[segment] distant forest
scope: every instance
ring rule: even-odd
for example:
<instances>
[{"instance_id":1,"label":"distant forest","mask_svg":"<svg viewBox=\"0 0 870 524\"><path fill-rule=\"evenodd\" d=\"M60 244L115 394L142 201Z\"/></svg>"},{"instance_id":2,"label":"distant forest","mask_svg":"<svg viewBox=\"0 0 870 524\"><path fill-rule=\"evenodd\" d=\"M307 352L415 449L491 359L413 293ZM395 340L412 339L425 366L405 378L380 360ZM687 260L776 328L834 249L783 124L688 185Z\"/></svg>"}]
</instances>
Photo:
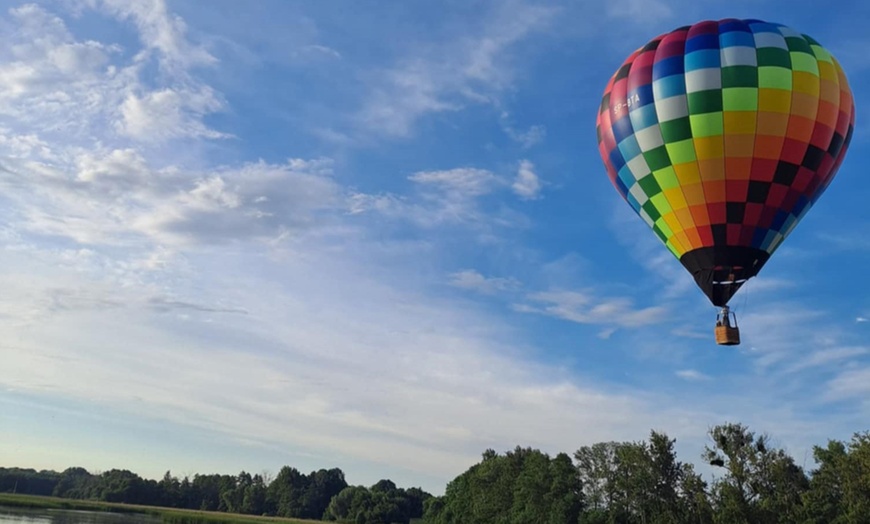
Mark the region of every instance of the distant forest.
<instances>
[{"instance_id":1,"label":"distant forest","mask_svg":"<svg viewBox=\"0 0 870 524\"><path fill-rule=\"evenodd\" d=\"M444 496L434 496L418 488L402 489L387 479L370 486L349 486L341 469L322 469L306 475L287 465L273 478L241 472L237 475L196 475L179 479L167 472L160 481L144 479L127 470L111 470L96 475L77 467L60 472L0 467L0 491L248 514L317 519L356 524L407 524L413 520L433 524L645 524L711 523L744 524L764 523L847 524L870 523L870 432L856 433L849 442L831 440L824 446L814 446L815 467L808 472L783 450L772 445L769 436L758 435L742 424L723 424L709 430L710 441L700 458L717 472L707 483L690 463L678 462L672 438L653 430L646 441L600 443L579 448L572 457L564 452L552 457L536 449L518 447L503 454L487 449L482 460L447 484Z\"/></svg>"}]
</instances>

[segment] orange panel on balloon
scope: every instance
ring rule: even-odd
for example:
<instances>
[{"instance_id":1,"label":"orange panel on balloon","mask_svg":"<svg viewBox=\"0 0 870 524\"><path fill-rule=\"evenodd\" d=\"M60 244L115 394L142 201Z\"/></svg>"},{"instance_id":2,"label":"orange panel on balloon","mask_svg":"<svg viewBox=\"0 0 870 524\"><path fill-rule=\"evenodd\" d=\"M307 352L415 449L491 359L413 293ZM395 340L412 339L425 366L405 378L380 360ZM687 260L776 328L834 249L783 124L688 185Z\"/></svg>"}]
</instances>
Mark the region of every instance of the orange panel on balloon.
<instances>
[{"instance_id":1,"label":"orange panel on balloon","mask_svg":"<svg viewBox=\"0 0 870 524\"><path fill-rule=\"evenodd\" d=\"M788 127L789 117L788 113L780 113L764 111L759 111L757 118L757 124L756 135L765 135L779 137L784 136Z\"/></svg>"},{"instance_id":2,"label":"orange panel on balloon","mask_svg":"<svg viewBox=\"0 0 870 524\"><path fill-rule=\"evenodd\" d=\"M726 179L748 179L750 178L753 161L753 158L731 157L730 155L726 157L725 163Z\"/></svg>"},{"instance_id":3,"label":"orange panel on balloon","mask_svg":"<svg viewBox=\"0 0 870 524\"><path fill-rule=\"evenodd\" d=\"M703 204L695 205L688 207L691 213L694 220L695 226L708 226L711 224L707 208L706 203Z\"/></svg>"},{"instance_id":4,"label":"orange panel on balloon","mask_svg":"<svg viewBox=\"0 0 870 524\"><path fill-rule=\"evenodd\" d=\"M784 136L778 136L756 135L755 145L753 154L755 159L765 159L778 160L780 155L784 139Z\"/></svg>"},{"instance_id":5,"label":"orange panel on balloon","mask_svg":"<svg viewBox=\"0 0 870 524\"><path fill-rule=\"evenodd\" d=\"M726 188L725 179L720 180L703 181L704 193L708 204L713 203L724 203L726 200Z\"/></svg>"},{"instance_id":6,"label":"orange panel on balloon","mask_svg":"<svg viewBox=\"0 0 870 524\"><path fill-rule=\"evenodd\" d=\"M697 183L688 185L682 187L686 201L690 207L696 205L702 205L706 203L706 199L702 183Z\"/></svg>"},{"instance_id":7,"label":"orange panel on balloon","mask_svg":"<svg viewBox=\"0 0 870 524\"><path fill-rule=\"evenodd\" d=\"M737 157L752 158L755 144L755 136L748 134L739 134L737 135L725 135L724 140L724 145L726 154L726 158Z\"/></svg>"},{"instance_id":8,"label":"orange panel on balloon","mask_svg":"<svg viewBox=\"0 0 870 524\"><path fill-rule=\"evenodd\" d=\"M725 180L725 170L724 159L720 158L715 159L705 160L698 160L702 181L721 180Z\"/></svg>"},{"instance_id":9,"label":"orange panel on balloon","mask_svg":"<svg viewBox=\"0 0 870 524\"><path fill-rule=\"evenodd\" d=\"M808 142L812 134L813 129L815 125L815 119L812 119L796 115L792 115L789 122L786 134L786 138L790 138L801 141Z\"/></svg>"}]
</instances>

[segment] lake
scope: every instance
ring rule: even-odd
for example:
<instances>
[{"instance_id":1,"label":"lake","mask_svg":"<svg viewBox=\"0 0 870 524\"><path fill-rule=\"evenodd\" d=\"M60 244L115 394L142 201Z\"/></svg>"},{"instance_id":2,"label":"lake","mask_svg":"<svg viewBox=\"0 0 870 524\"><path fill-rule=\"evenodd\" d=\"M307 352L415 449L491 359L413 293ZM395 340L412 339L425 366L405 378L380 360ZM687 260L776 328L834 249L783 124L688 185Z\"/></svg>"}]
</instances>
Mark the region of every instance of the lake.
<instances>
[{"instance_id":1,"label":"lake","mask_svg":"<svg viewBox=\"0 0 870 524\"><path fill-rule=\"evenodd\" d=\"M0 506L0 524L162 524L162 519L151 515L85 511L75 510L16 508Z\"/></svg>"}]
</instances>

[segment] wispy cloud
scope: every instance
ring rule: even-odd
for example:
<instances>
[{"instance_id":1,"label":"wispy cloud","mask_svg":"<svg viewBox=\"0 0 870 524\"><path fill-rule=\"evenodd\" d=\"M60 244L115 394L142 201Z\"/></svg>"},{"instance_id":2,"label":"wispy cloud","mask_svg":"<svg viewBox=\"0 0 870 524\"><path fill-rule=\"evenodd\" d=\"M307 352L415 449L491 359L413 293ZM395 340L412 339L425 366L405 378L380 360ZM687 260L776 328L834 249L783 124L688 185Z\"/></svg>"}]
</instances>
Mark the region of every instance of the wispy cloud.
<instances>
[{"instance_id":1,"label":"wispy cloud","mask_svg":"<svg viewBox=\"0 0 870 524\"><path fill-rule=\"evenodd\" d=\"M848 370L841 373L829 382L826 397L831 400L860 399L866 401L870 396L870 367L864 367Z\"/></svg>"},{"instance_id":2,"label":"wispy cloud","mask_svg":"<svg viewBox=\"0 0 870 524\"><path fill-rule=\"evenodd\" d=\"M497 231L527 228L528 218L504 204L496 208L484 206L484 198L512 188L509 179L485 169L464 167L445 170L416 172L407 178L413 183L413 192L403 195L392 193L371 194L353 193L347 197L349 213L359 215L371 212L400 221L408 221L420 227L431 228L461 225L468 231L481 235L489 242L498 239Z\"/></svg>"},{"instance_id":3,"label":"wispy cloud","mask_svg":"<svg viewBox=\"0 0 870 524\"><path fill-rule=\"evenodd\" d=\"M799 359L793 364L786 367L786 372L792 373L803 370L828 366L832 364L839 363L870 353L870 348L864 347L834 347L815 351Z\"/></svg>"},{"instance_id":4,"label":"wispy cloud","mask_svg":"<svg viewBox=\"0 0 870 524\"><path fill-rule=\"evenodd\" d=\"M620 297L600 297L589 291L554 290L530 294L527 302L515 304L514 309L521 312L543 314L582 324L590 324L613 325L623 327L637 327L657 323L664 317L666 309L661 306L642 308L635 308L631 299Z\"/></svg>"},{"instance_id":5,"label":"wispy cloud","mask_svg":"<svg viewBox=\"0 0 870 524\"><path fill-rule=\"evenodd\" d=\"M304 45L294 52L294 57L299 58L313 56L323 56L334 59L341 59L342 57L341 53L327 46L316 44L310 44L308 45Z\"/></svg>"},{"instance_id":6,"label":"wispy cloud","mask_svg":"<svg viewBox=\"0 0 870 524\"><path fill-rule=\"evenodd\" d=\"M485 294L493 294L502 291L515 289L521 286L519 281L513 278L493 277L487 277L474 270L469 269L450 274L450 284L455 287L474 291Z\"/></svg>"},{"instance_id":7,"label":"wispy cloud","mask_svg":"<svg viewBox=\"0 0 870 524\"><path fill-rule=\"evenodd\" d=\"M514 329L483 312L421 294L416 286L397 285L370 277L383 264L359 265L360 256L336 258L323 246L308 245L304 256L257 262L260 271L237 272L215 279L217 269L251 262L244 253L216 258L199 257L195 264L205 277L193 275L189 286L209 289L194 302L166 297L145 299L145 289L126 289L79 278L80 285L95 290L89 302L98 306L106 296L127 305L102 309L96 315L69 301L64 308L46 311L39 330L14 331L9 321L0 330L24 349L4 355L0 384L22 391L36 392L123 410L135 406L137 415L188 425L265 446L287 446L335 461L364 460L379 466L371 475L388 475L400 482L412 471L446 478L463 469L484 448L506 449L518 442L567 450L578 444L570 427L599 427L582 438L606 440L622 432L643 432L660 416L684 417L685 408L668 409L668 416L651 407L671 405L628 394L602 392L592 380L571 378L561 371L527 361ZM11 273L20 262L56 281L69 270L21 253L18 259L3 257L4 274ZM33 288L9 286L0 305L26 304ZM208 322L212 314L223 314L220 322ZM539 427L555 428L543 437ZM164 315L166 307L181 314Z\"/></svg>"},{"instance_id":8,"label":"wispy cloud","mask_svg":"<svg viewBox=\"0 0 870 524\"><path fill-rule=\"evenodd\" d=\"M63 143L73 143L83 140L99 140L106 144L119 143L125 136L135 140L156 141L182 137L218 138L226 135L203 124L204 117L223 108L224 102L215 92L191 75L188 68L213 63L213 58L201 48L190 44L186 38L183 22L169 14L162 1L142 2L133 5L107 0L88 4L120 19L133 21L140 30L144 50L130 58L120 52L120 46L89 40L77 40L62 19L33 3L12 9L10 13L15 20L15 29L2 37L3 46L13 51L7 60L0 62L0 72L7 79L0 88L0 112L8 116L7 125L15 125L18 133L54 134L63 132ZM147 74L147 67L153 64L164 69L161 76ZM121 136L114 136L109 130L115 130Z\"/></svg>"},{"instance_id":9,"label":"wispy cloud","mask_svg":"<svg viewBox=\"0 0 870 524\"><path fill-rule=\"evenodd\" d=\"M136 151L126 149L81 154L75 159L76 169L64 172L65 166L53 166L26 161L13 164L14 171L0 174L0 184L17 188L15 195L23 211L16 226L35 233L64 236L87 244L117 242L132 235L162 243L174 244L219 242L228 239L265 239L324 224L313 219L323 209L337 210L341 204L338 186L331 180L324 160L292 160L283 165L273 165L262 162L217 170L208 174L186 172L174 167L154 171Z\"/></svg>"},{"instance_id":10,"label":"wispy cloud","mask_svg":"<svg viewBox=\"0 0 870 524\"><path fill-rule=\"evenodd\" d=\"M870 230L870 226L867 225L855 224L853 228L855 232L854 234L842 234L822 233L818 234L818 238L832 248L845 251L863 251L870 250L870 239L866 232Z\"/></svg>"},{"instance_id":11,"label":"wispy cloud","mask_svg":"<svg viewBox=\"0 0 870 524\"><path fill-rule=\"evenodd\" d=\"M703 381L712 380L710 376L693 369L683 369L675 372L675 375L685 380L690 381Z\"/></svg>"},{"instance_id":12,"label":"wispy cloud","mask_svg":"<svg viewBox=\"0 0 870 524\"><path fill-rule=\"evenodd\" d=\"M410 180L423 186L435 187L459 198L474 197L489 193L495 185L498 179L492 172L483 169L467 168L450 169L452 170L419 172L409 176Z\"/></svg>"},{"instance_id":13,"label":"wispy cloud","mask_svg":"<svg viewBox=\"0 0 870 524\"><path fill-rule=\"evenodd\" d=\"M384 71L373 84L371 96L358 114L358 121L365 129L392 136L408 136L416 121L425 115L458 110L468 104L487 103L510 85L512 76L505 55L511 47L532 33L546 27L556 13L555 9L515 0L499 4L489 16L480 34L474 37L465 36L445 45L438 45L427 51L418 48L418 53L407 56L395 67Z\"/></svg>"},{"instance_id":14,"label":"wispy cloud","mask_svg":"<svg viewBox=\"0 0 870 524\"><path fill-rule=\"evenodd\" d=\"M122 134L138 140L151 141L163 141L174 138L187 137L200 137L212 139L229 137L230 135L210 129L203 122L203 117L219 110L223 107L223 103L213 91L201 85L199 88L179 90L171 88L167 88L146 93L140 97L132 93L126 97L120 108L121 117L116 124L117 130Z\"/></svg>"},{"instance_id":15,"label":"wispy cloud","mask_svg":"<svg viewBox=\"0 0 870 524\"><path fill-rule=\"evenodd\" d=\"M195 66L214 65L217 59L202 47L193 44L186 38L187 26L183 19L170 13L164 0L151 0L132 3L121 0L84 0L84 4L91 6L120 19L132 21L138 29L144 52L159 52L158 58L164 67L185 69Z\"/></svg>"},{"instance_id":16,"label":"wispy cloud","mask_svg":"<svg viewBox=\"0 0 870 524\"><path fill-rule=\"evenodd\" d=\"M155 296L148 299L148 304L156 310L164 312L178 310L189 310L208 313L222 313L247 314L246 310L242 308L236 308L224 306L214 306L180 300L164 296Z\"/></svg>"},{"instance_id":17,"label":"wispy cloud","mask_svg":"<svg viewBox=\"0 0 870 524\"><path fill-rule=\"evenodd\" d=\"M510 114L505 111L501 111L500 120L503 131L513 140L521 145L525 150L543 142L546 136L546 128L542 125L533 125L524 131L518 129L512 125Z\"/></svg>"},{"instance_id":18,"label":"wispy cloud","mask_svg":"<svg viewBox=\"0 0 870 524\"><path fill-rule=\"evenodd\" d=\"M837 330L836 326L826 325L824 321L826 312L809 308L799 303L779 302L765 303L763 308L756 306L740 318L740 325L746 349L759 367L780 366L792 362L796 356L795 348L803 348L807 351L835 343Z\"/></svg>"}]
</instances>

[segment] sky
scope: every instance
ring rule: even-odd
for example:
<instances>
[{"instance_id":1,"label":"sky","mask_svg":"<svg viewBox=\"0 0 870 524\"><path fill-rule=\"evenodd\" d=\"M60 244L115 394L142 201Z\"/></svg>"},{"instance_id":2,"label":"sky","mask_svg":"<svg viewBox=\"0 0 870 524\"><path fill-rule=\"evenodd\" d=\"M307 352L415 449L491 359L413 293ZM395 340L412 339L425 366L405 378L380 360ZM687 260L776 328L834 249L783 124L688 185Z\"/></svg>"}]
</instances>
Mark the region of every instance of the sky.
<instances>
[{"instance_id":1,"label":"sky","mask_svg":"<svg viewBox=\"0 0 870 524\"><path fill-rule=\"evenodd\" d=\"M50 0L34 3L0 3L0 467L129 469L144 476L277 471L286 464L305 472L339 466L351 484L370 485L383 478L438 494L489 448L503 452L520 444L555 454L603 441L638 441L655 429L676 438L680 460L698 463L710 426L742 421L811 467L812 446L867 430L870 405L870 216L865 94L870 92L870 4L858 0L829 7L816 2L653 0L384 2L372 0L296 1ZM736 347L715 346L712 330L716 313L687 272L612 188L598 153L594 121L606 83L628 54L657 35L698 20L753 17L789 25L821 42L844 65L859 108L852 146L833 184L763 269L733 300L744 342Z\"/></svg>"}]
</instances>

